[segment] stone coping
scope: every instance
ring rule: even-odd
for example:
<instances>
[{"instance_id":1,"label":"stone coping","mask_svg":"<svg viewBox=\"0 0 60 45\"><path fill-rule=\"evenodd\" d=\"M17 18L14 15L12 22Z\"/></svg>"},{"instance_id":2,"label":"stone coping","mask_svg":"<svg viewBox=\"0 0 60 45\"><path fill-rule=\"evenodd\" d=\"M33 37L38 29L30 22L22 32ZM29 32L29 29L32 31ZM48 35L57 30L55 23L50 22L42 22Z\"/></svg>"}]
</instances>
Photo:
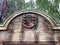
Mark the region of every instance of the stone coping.
<instances>
[{"instance_id":1,"label":"stone coping","mask_svg":"<svg viewBox=\"0 0 60 45\"><path fill-rule=\"evenodd\" d=\"M43 41L41 42L35 41L27 42L23 41L25 42L21 41L21 42L18 41L14 42L10 41L6 41L6 43L4 40L3 45L15 45L13 44L18 45L55 45L57 43L53 41L45 41L47 42Z\"/></svg>"}]
</instances>

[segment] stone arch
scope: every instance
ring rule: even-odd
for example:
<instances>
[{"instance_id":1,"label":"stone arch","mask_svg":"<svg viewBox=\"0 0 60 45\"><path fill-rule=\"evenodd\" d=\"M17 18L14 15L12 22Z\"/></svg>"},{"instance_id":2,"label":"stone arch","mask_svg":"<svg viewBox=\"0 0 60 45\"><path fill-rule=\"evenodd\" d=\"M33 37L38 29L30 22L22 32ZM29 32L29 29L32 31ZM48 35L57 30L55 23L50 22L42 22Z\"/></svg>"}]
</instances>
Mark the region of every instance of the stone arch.
<instances>
[{"instance_id":1,"label":"stone arch","mask_svg":"<svg viewBox=\"0 0 60 45\"><path fill-rule=\"evenodd\" d=\"M31 13L31 14L36 14L36 15L39 15L38 17L41 18L40 21L44 21L44 20L47 20L47 23L49 23L51 27L50 27L51 29L49 29L49 31L47 30L48 33L50 33L50 34L47 34L47 33L43 32L45 28L43 29L41 27L39 27L41 25L40 23L42 23L41 22L38 24L39 25L37 31L35 33L41 33L42 35L39 34L38 36L40 35L40 38L39 38L40 40L39 41L42 39L43 40L47 39L47 38L49 38L48 40L51 40L54 41L52 40L53 38L52 38L53 35L52 35L52 30L51 29L53 29L56 26L54 20L51 17L45 14L41 13L41 12L36 12L36 11L24 11L24 12L18 12L17 14L11 16L10 19L7 21L7 23L5 24L6 28L8 28L8 26L11 26L9 25L11 23L12 20L14 22L14 19L17 22L15 19L18 18L19 16L22 16L23 14L28 14ZM45 34L45 37L42 39L42 37L41 36L44 35L42 33L44 33ZM16 30L14 32L20 32ZM48 37L51 36L51 39ZM31 31L31 32L34 32L34 31ZM41 17L39 17L39 16L41 16ZM42 30L42 32L40 30ZM48 35L47 37L46 35ZM16 36L19 37L19 36ZM42 20L42 19L44 19ZM20 23L18 25L19 25ZM49 31L51 31L49 32ZM20 40L18 39L18 40ZM42 17L42 18L41 17ZM40 25L39 24L40 24ZM44 26L44 25L43 25ZM19 27L19 26L18 27ZM20 26L21 27L21 26ZM10 27L11 28L11 27ZM19 29L20 30L20 29ZM50 33L51 32L51 33ZM18 34L19 35L19 34ZM14 41L14 40L13 41Z\"/></svg>"},{"instance_id":2,"label":"stone arch","mask_svg":"<svg viewBox=\"0 0 60 45\"><path fill-rule=\"evenodd\" d=\"M45 18L50 24L53 29L56 25L56 22L48 15L44 13L36 11L23 11L21 12L19 11L15 13L10 16L3 24L2 26L1 24L0 30L6 30L10 22L16 17L24 13L30 13L28 12L33 13L34 13L39 15Z\"/></svg>"},{"instance_id":3,"label":"stone arch","mask_svg":"<svg viewBox=\"0 0 60 45\"><path fill-rule=\"evenodd\" d=\"M33 40L32 41L35 41L35 38L34 38L35 36L34 35L36 35L36 39L37 41L54 41L54 37L53 37L54 35L53 35L53 31L52 30L56 25L55 21L49 16L48 15L40 12L37 12L37 11L22 11L22 12L18 11L18 12L10 16L4 23L2 26L1 30L7 30L6 32L8 32L7 35L9 36L7 37L7 42L9 39L10 41L19 41L22 40L21 36L23 37L22 35L21 36L19 36L20 35L20 32L22 32L23 33L23 31L21 31L21 26L20 26L21 25L21 20L20 20L22 15L23 16L23 14L34 14L34 15L36 14L36 16L38 16L38 20L39 22L38 23L37 29L35 29L33 28L33 29L31 29L29 28L31 31L28 30L28 31L24 31L24 34L28 34L28 32L31 33L31 36L33 36L33 37L31 37ZM23 39L24 42L26 40L26 37L24 37L25 39ZM10 37L10 35L8 35L8 34L10 34L11 32L12 36ZM22 28L24 30L25 28ZM15 23L16 21L17 23ZM46 25L48 26L46 27ZM49 26L50 28L48 28ZM47 27L48 29L46 29ZM29 35L27 37L28 38ZM14 38L16 36L16 38ZM5 38L4 36L3 38ZM23 35L26 36L26 35ZM12 28L12 27L14 27ZM41 27L43 27L41 28ZM42 35L44 35L42 36ZM16 39L16 38L18 38ZM31 41L31 39L30 40ZM5 35L6 36L6 35ZM50 37L49 36L50 36ZM20 38L19 37L20 37ZM21 39L20 39L21 38Z\"/></svg>"}]
</instances>

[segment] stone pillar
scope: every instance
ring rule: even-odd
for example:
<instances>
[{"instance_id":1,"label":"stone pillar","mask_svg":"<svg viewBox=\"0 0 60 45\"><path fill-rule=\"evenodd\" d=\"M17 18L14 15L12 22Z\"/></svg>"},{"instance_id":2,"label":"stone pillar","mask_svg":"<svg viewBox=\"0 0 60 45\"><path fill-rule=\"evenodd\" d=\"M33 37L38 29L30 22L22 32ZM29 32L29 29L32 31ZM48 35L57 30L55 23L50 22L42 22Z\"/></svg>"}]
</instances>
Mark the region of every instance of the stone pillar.
<instances>
[{"instance_id":1,"label":"stone pillar","mask_svg":"<svg viewBox=\"0 0 60 45\"><path fill-rule=\"evenodd\" d=\"M24 32L24 36L23 41L26 42L34 42L35 40L35 31L33 30L27 29L29 30L25 30Z\"/></svg>"},{"instance_id":2,"label":"stone pillar","mask_svg":"<svg viewBox=\"0 0 60 45\"><path fill-rule=\"evenodd\" d=\"M16 30L14 30L12 37L12 41L20 41L20 32Z\"/></svg>"},{"instance_id":3,"label":"stone pillar","mask_svg":"<svg viewBox=\"0 0 60 45\"><path fill-rule=\"evenodd\" d=\"M40 18L38 19L39 22L38 22L38 27L36 32L36 34L38 34L40 36L38 37L38 41L47 41L47 38L46 38L47 37L45 31L44 31L43 21L45 20L43 18ZM39 33L39 34L38 33Z\"/></svg>"},{"instance_id":4,"label":"stone pillar","mask_svg":"<svg viewBox=\"0 0 60 45\"><path fill-rule=\"evenodd\" d=\"M0 41L0 45L3 45L2 41Z\"/></svg>"},{"instance_id":5,"label":"stone pillar","mask_svg":"<svg viewBox=\"0 0 60 45\"><path fill-rule=\"evenodd\" d=\"M22 37L21 34L22 36L21 32L22 28L21 24L22 26L21 19L22 21L21 17L19 20L19 18L15 20L14 24L14 28L12 37L12 41L21 41Z\"/></svg>"},{"instance_id":6,"label":"stone pillar","mask_svg":"<svg viewBox=\"0 0 60 45\"><path fill-rule=\"evenodd\" d=\"M47 41L48 40L47 37L48 36L44 30L43 23L41 22L39 22L37 30L37 33L39 36L38 41ZM40 34L38 34L38 33L39 33Z\"/></svg>"},{"instance_id":7,"label":"stone pillar","mask_svg":"<svg viewBox=\"0 0 60 45\"><path fill-rule=\"evenodd\" d=\"M37 27L36 35L38 33L39 37L38 37L38 40L39 42L47 42L47 41L53 41L53 38L54 36L46 32L46 30L48 31L47 29L45 29L45 27L47 24L45 26L43 22L46 22L44 21L44 18L41 18L41 17L38 19L39 22L38 22L38 27ZM48 27L47 28L48 28Z\"/></svg>"},{"instance_id":8,"label":"stone pillar","mask_svg":"<svg viewBox=\"0 0 60 45\"><path fill-rule=\"evenodd\" d=\"M56 44L56 45L60 45L60 32L59 31L55 31L54 37Z\"/></svg>"}]
</instances>

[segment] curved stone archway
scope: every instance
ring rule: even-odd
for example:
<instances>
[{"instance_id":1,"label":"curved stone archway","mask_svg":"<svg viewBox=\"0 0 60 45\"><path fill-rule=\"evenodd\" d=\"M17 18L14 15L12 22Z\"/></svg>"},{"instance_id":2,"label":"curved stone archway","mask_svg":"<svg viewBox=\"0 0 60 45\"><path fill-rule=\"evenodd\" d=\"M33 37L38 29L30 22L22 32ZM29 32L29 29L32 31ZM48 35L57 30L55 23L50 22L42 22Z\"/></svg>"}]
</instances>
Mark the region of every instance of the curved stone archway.
<instances>
[{"instance_id":1,"label":"curved stone archway","mask_svg":"<svg viewBox=\"0 0 60 45\"><path fill-rule=\"evenodd\" d=\"M0 30L6 30L8 26L11 21L12 20L16 17L24 13L30 13L28 12L33 13L34 13L39 15L43 17L47 20L48 20L48 21L52 27L53 29L56 25L56 22L48 15L44 13L36 11L23 11L21 12L19 11L13 14L1 25L0 26Z\"/></svg>"},{"instance_id":2,"label":"curved stone archway","mask_svg":"<svg viewBox=\"0 0 60 45\"><path fill-rule=\"evenodd\" d=\"M32 12L32 11L23 12L18 14L18 15L15 15L9 21L7 24L9 24L9 26L7 27L8 28L8 30L12 30L13 31L12 38L11 39L12 41L54 41L54 36L52 31L52 29L55 25L49 16L46 15L44 15L40 13L37 13L37 12ZM29 34L29 33L31 33ZM27 35L28 34L28 35ZM30 35L31 35L31 36ZM29 37L30 36L30 37ZM17 38L17 39L16 39Z\"/></svg>"},{"instance_id":3,"label":"curved stone archway","mask_svg":"<svg viewBox=\"0 0 60 45\"><path fill-rule=\"evenodd\" d=\"M10 16L6 21L3 26L5 27L1 29L6 30L7 30L7 34L8 32L7 36L8 34L7 41L11 41L16 42L14 41L21 42L19 41L28 42L36 42L34 41L43 42L48 42L46 41L50 42L48 41L54 41L54 35L52 30L56 25L53 19L49 16L40 12L32 11L26 11L22 12L19 12ZM6 35L5 34L5 36L6 36Z\"/></svg>"}]
</instances>

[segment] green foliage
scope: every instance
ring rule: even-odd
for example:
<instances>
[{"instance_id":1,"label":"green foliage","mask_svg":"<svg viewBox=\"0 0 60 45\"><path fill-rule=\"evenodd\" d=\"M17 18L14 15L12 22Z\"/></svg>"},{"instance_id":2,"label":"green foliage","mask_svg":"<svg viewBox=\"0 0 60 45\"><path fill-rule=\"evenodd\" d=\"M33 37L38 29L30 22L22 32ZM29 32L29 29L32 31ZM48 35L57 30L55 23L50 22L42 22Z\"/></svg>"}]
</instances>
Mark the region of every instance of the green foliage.
<instances>
[{"instance_id":1,"label":"green foliage","mask_svg":"<svg viewBox=\"0 0 60 45\"><path fill-rule=\"evenodd\" d=\"M39 10L50 15L57 23L60 23L60 19L58 18L60 18L60 14L58 10L59 8L59 6L60 0L56 0L53 2L51 2L47 0L36 0L36 3L33 2L33 0L31 0L27 3L25 3L25 0L19 0L21 1L17 0L15 0L19 2L19 7L20 5L21 10L26 9L26 10L28 9L32 9L36 10L34 9ZM36 9L35 7L36 5Z\"/></svg>"},{"instance_id":2,"label":"green foliage","mask_svg":"<svg viewBox=\"0 0 60 45\"><path fill-rule=\"evenodd\" d=\"M37 0L36 2L39 7L39 9L44 10L42 11L48 14L52 17L53 17L53 20L54 18L57 23L60 23L59 21L60 21L59 17L60 19L60 14L58 10L59 6L58 7L59 3L60 0L55 0L53 4L49 1L47 0ZM47 9L48 13L46 11Z\"/></svg>"},{"instance_id":3,"label":"green foliage","mask_svg":"<svg viewBox=\"0 0 60 45\"><path fill-rule=\"evenodd\" d=\"M60 8L59 6L60 0L53 0L55 1L51 0L36 0L35 2L32 0L28 1L30 2L25 2L26 0L12 0L10 3L12 6L8 9L7 13L9 14L7 15L10 15L14 12L20 10L29 10L27 9L33 10L31 9L36 10L38 10L48 14L49 15L58 23L60 23L60 11L57 10ZM15 1L18 3L15 5ZM18 10L17 8L18 5Z\"/></svg>"}]
</instances>

